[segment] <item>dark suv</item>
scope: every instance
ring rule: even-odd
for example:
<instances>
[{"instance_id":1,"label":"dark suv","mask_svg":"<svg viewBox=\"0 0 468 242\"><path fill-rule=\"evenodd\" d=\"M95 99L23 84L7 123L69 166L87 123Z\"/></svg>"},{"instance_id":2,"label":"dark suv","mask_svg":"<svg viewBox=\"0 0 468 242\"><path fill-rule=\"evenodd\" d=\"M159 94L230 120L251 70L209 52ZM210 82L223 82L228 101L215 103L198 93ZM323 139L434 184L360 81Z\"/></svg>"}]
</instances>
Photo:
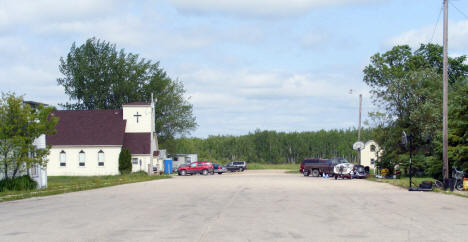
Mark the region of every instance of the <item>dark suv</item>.
<instances>
[{"instance_id":1,"label":"dark suv","mask_svg":"<svg viewBox=\"0 0 468 242\"><path fill-rule=\"evenodd\" d=\"M245 161L234 161L232 162L231 162L226 165L226 169L229 171L243 171L247 169L247 162Z\"/></svg>"},{"instance_id":2,"label":"dark suv","mask_svg":"<svg viewBox=\"0 0 468 242\"><path fill-rule=\"evenodd\" d=\"M197 162L193 162L186 165L178 168L178 175L195 174L200 174L207 175L211 173L213 173L213 164L210 162L201 161Z\"/></svg>"},{"instance_id":3,"label":"dark suv","mask_svg":"<svg viewBox=\"0 0 468 242\"><path fill-rule=\"evenodd\" d=\"M317 177L323 174L324 173L329 174L333 174L333 170L335 165L343 163L348 163L347 159L341 158L324 159L318 158L305 158L301 163L300 167L300 171L304 176L308 176L311 175L315 177Z\"/></svg>"}]
</instances>

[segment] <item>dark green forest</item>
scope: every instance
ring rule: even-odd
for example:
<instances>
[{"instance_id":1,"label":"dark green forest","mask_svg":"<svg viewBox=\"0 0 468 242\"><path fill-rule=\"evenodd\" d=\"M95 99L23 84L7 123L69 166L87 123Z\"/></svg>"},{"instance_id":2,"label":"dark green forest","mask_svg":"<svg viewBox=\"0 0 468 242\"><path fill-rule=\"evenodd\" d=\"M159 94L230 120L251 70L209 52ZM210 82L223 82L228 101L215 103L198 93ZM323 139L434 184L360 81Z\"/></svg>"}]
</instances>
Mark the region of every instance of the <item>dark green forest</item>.
<instances>
[{"instance_id":1,"label":"dark green forest","mask_svg":"<svg viewBox=\"0 0 468 242\"><path fill-rule=\"evenodd\" d=\"M353 143L357 141L358 133L357 129L348 129L344 130L323 130L312 132L287 132L265 131L257 130L246 135L238 136L210 136L206 139L196 138L181 138L168 141L161 145L162 148L166 148L169 153L197 153L199 156L199 160L210 160L220 162L224 162L236 160L244 160L248 162L271 163L275 164L282 163L298 163L305 158L314 157L322 158L343 157L351 161L356 161L356 151L351 150ZM368 129L361 129L361 138L364 142L372 138L372 130Z\"/></svg>"}]
</instances>

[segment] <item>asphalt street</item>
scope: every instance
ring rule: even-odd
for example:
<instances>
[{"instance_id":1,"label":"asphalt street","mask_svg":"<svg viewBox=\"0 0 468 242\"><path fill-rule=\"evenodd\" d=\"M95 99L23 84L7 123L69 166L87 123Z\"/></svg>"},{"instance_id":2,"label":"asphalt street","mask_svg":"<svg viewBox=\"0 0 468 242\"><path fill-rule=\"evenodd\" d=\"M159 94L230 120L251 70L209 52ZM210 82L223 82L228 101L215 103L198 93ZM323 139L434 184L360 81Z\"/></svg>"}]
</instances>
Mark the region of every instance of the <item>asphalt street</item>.
<instances>
[{"instance_id":1,"label":"asphalt street","mask_svg":"<svg viewBox=\"0 0 468 242\"><path fill-rule=\"evenodd\" d=\"M299 174L287 174L281 171L248 171L241 173L203 176L199 175L123 185L93 190L0 203L0 241L468 241L468 199L451 195L423 192L410 192L391 185L363 180L339 180L320 178L304 177Z\"/></svg>"}]
</instances>

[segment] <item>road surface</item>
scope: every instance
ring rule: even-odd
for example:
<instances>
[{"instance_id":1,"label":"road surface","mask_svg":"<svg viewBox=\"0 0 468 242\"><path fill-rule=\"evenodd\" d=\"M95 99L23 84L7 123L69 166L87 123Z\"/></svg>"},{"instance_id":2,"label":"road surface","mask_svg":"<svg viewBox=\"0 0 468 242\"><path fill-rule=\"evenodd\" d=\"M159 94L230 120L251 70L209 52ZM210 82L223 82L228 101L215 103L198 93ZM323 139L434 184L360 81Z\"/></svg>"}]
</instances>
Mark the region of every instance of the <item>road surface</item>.
<instances>
[{"instance_id":1,"label":"road surface","mask_svg":"<svg viewBox=\"0 0 468 242\"><path fill-rule=\"evenodd\" d=\"M439 193L410 192L392 185L362 180L340 180L306 177L296 174L287 174L281 171L266 170L218 175L176 177L169 179L116 186L93 190L0 203L0 241L344 241L468 241L468 199Z\"/></svg>"}]
</instances>

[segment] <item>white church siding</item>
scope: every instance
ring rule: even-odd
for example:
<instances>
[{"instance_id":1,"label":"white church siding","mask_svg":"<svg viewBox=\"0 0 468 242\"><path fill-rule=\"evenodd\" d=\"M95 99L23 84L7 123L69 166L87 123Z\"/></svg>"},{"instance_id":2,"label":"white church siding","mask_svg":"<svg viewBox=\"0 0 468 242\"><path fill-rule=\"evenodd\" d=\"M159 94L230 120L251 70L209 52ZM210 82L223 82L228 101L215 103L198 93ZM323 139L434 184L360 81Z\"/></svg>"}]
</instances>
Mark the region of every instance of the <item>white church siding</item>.
<instances>
[{"instance_id":1,"label":"white church siding","mask_svg":"<svg viewBox=\"0 0 468 242\"><path fill-rule=\"evenodd\" d=\"M132 154L132 172L136 172L141 171L147 172L148 170L148 166L150 163L150 155L142 154L136 154L134 155ZM133 159L136 159L136 164L134 164L134 160ZM140 164L140 159L141 161L141 167Z\"/></svg>"},{"instance_id":2,"label":"white church siding","mask_svg":"<svg viewBox=\"0 0 468 242\"><path fill-rule=\"evenodd\" d=\"M123 105L123 120L127 120L125 129L125 133L136 133L151 132L152 125L151 120L152 122L152 110L150 105ZM137 119L138 116L138 121Z\"/></svg>"},{"instance_id":3,"label":"white church siding","mask_svg":"<svg viewBox=\"0 0 468 242\"><path fill-rule=\"evenodd\" d=\"M112 175L119 175L118 164L118 160L121 149L121 146L57 146L53 146L50 151L49 157L49 161L47 165L47 174L50 176L89 176ZM98 154L101 149L104 153L104 165L99 167L98 160ZM60 166L60 153L64 150L66 157L66 166ZM85 155L85 166L79 166L79 154L82 150Z\"/></svg>"}]
</instances>

